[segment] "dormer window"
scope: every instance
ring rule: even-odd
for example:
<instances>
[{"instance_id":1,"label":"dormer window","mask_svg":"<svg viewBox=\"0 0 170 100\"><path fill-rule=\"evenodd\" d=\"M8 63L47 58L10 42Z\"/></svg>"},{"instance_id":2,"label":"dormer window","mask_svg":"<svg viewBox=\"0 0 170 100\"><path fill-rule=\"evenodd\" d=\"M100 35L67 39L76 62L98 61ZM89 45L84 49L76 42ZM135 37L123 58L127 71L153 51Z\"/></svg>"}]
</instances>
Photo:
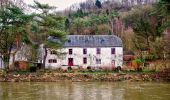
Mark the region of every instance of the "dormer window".
<instances>
[{"instance_id":1,"label":"dormer window","mask_svg":"<svg viewBox=\"0 0 170 100\"><path fill-rule=\"evenodd\" d=\"M103 40L102 38L101 43L104 43L104 39Z\"/></svg>"},{"instance_id":2,"label":"dormer window","mask_svg":"<svg viewBox=\"0 0 170 100\"><path fill-rule=\"evenodd\" d=\"M68 43L71 43L71 40L68 40Z\"/></svg>"},{"instance_id":3,"label":"dormer window","mask_svg":"<svg viewBox=\"0 0 170 100\"><path fill-rule=\"evenodd\" d=\"M88 43L88 40L86 38L85 43Z\"/></svg>"}]
</instances>

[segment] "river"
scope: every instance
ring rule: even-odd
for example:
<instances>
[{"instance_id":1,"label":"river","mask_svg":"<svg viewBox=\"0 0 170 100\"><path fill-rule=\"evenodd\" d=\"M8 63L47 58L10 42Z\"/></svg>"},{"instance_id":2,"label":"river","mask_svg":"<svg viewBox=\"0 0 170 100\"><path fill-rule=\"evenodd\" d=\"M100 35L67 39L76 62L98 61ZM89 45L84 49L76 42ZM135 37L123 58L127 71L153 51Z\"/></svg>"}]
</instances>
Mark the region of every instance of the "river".
<instances>
[{"instance_id":1,"label":"river","mask_svg":"<svg viewBox=\"0 0 170 100\"><path fill-rule=\"evenodd\" d=\"M27 82L23 83L13 83L3 82L5 83L0 83L0 100L170 100L170 84L168 83L152 83L124 82L54 82L56 83L50 82L44 82L36 83L32 82L32 83Z\"/></svg>"}]
</instances>

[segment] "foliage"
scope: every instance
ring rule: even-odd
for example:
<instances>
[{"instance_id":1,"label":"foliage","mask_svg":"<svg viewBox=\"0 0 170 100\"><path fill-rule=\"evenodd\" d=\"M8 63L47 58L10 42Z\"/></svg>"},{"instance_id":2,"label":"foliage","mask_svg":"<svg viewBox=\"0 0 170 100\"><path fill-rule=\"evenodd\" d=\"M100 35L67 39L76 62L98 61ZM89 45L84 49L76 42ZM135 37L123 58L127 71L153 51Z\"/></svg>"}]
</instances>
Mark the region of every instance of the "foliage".
<instances>
[{"instance_id":1,"label":"foliage","mask_svg":"<svg viewBox=\"0 0 170 100\"><path fill-rule=\"evenodd\" d=\"M50 13L53 9L54 11L54 7L52 7L47 4L40 4L39 2L35 1L35 5L31 6L33 8L39 11L40 11L40 13L36 15L32 23L32 25L31 29L33 33L33 34L37 34L36 40L35 40L37 44L44 44L45 53L43 59L43 64L45 67L45 62L47 55L47 48L56 49L62 46L63 43L65 42L66 38L65 26L65 18L56 15L52 13ZM52 40L48 38L51 37L52 37ZM53 40L57 40L58 41L53 41Z\"/></svg>"},{"instance_id":2,"label":"foliage","mask_svg":"<svg viewBox=\"0 0 170 100\"><path fill-rule=\"evenodd\" d=\"M141 51L143 49L148 49L149 51L149 53L153 53L158 56L159 54L163 54L164 50L164 40L161 38L164 36L163 33L165 29L162 27L164 27L164 23L162 23L164 20L165 16L160 17L160 16L157 12L156 14L157 9L155 7L149 6L142 6L135 9L134 9L129 12L125 15L123 16L127 26L131 26L134 32L135 37L133 41L136 48ZM159 49L158 51L158 47L162 50L160 51ZM160 42L157 42L158 41Z\"/></svg>"},{"instance_id":3,"label":"foliage","mask_svg":"<svg viewBox=\"0 0 170 100\"><path fill-rule=\"evenodd\" d=\"M142 59L135 59L134 61L138 64L144 63L144 60Z\"/></svg>"},{"instance_id":4,"label":"foliage","mask_svg":"<svg viewBox=\"0 0 170 100\"><path fill-rule=\"evenodd\" d=\"M1 7L0 12L0 38L1 36L0 41L0 51L1 57L5 63L5 67L7 68L9 67L8 63L9 65L9 61L10 57L9 59L12 50L14 46L17 47L18 47L20 39L22 38L25 38L26 35L25 31L25 27L28 22L29 22L32 17L33 16L28 15L24 13L23 9L20 9L20 8L13 5L9 6L8 5ZM24 40L26 39L22 39Z\"/></svg>"},{"instance_id":5,"label":"foliage","mask_svg":"<svg viewBox=\"0 0 170 100\"><path fill-rule=\"evenodd\" d=\"M70 33L73 34L108 34L108 32L110 29L109 25L108 24L109 20L109 16L102 14L104 15L98 15L98 16L94 14L95 15L88 16L90 17L82 18L76 18L71 21L70 26ZM97 30L101 30L97 28L100 27L101 27L105 30L107 31L103 31L106 33L103 33Z\"/></svg>"},{"instance_id":6,"label":"foliage","mask_svg":"<svg viewBox=\"0 0 170 100\"><path fill-rule=\"evenodd\" d=\"M100 1L98 0L96 0L96 1L95 5L99 8L102 8L102 5Z\"/></svg>"},{"instance_id":7,"label":"foliage","mask_svg":"<svg viewBox=\"0 0 170 100\"><path fill-rule=\"evenodd\" d=\"M75 18L79 17L84 18L82 17L88 16L88 13L83 12L82 9L78 9L77 12L70 14L69 18L70 17L75 17Z\"/></svg>"},{"instance_id":8,"label":"foliage","mask_svg":"<svg viewBox=\"0 0 170 100\"><path fill-rule=\"evenodd\" d=\"M68 30L70 27L70 22L68 18L65 20L65 30Z\"/></svg>"},{"instance_id":9,"label":"foliage","mask_svg":"<svg viewBox=\"0 0 170 100\"><path fill-rule=\"evenodd\" d=\"M166 56L169 56L170 58L170 50L169 46L170 48L169 41L170 40L169 37L170 32L169 34L168 31L170 27L170 1L168 0L159 0L159 1L156 5L155 7L154 5L155 8L152 14L152 15L157 16L157 18L159 22L159 24L158 29L163 31L167 30L167 33L165 34L163 40L161 37L162 41L160 43L160 39L158 39L158 42L155 42L158 44L154 45L155 47L156 45L162 47L158 49L162 49L160 50L164 52L160 54L163 54L158 56L160 57L163 56L163 58L169 58ZM164 45L159 44L162 43ZM159 25L161 24L162 26Z\"/></svg>"}]
</instances>

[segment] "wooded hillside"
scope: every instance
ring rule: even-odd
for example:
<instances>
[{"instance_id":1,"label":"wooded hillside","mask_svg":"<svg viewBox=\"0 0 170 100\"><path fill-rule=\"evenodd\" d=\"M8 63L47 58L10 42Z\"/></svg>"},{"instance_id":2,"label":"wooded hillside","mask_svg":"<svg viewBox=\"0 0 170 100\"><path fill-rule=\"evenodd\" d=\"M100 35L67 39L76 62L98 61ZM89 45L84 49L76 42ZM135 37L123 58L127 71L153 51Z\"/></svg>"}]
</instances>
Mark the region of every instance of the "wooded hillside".
<instances>
[{"instance_id":1,"label":"wooded hillside","mask_svg":"<svg viewBox=\"0 0 170 100\"><path fill-rule=\"evenodd\" d=\"M166 56L169 52L169 48L168 44L169 40L169 36L166 34L169 26L170 15L169 10L170 12L170 2L167 0L104 0L106 1L100 0L88 0L85 2L83 2L79 4L76 4L65 10L65 11L61 13L66 16L65 27L66 25L65 29L69 34L98 35L109 34L113 34L123 39L124 45L124 50L127 51L131 51L138 52L141 56L140 52L144 50L148 51L149 53L150 54L156 58L164 58L168 57Z\"/></svg>"}]
</instances>

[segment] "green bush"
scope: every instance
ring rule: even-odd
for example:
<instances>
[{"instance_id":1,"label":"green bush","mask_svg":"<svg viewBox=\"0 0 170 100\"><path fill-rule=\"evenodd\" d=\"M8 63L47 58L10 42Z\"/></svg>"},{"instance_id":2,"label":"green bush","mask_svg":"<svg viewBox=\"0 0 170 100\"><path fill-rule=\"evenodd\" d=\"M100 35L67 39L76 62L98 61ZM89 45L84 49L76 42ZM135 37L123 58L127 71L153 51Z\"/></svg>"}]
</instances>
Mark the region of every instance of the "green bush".
<instances>
[{"instance_id":1,"label":"green bush","mask_svg":"<svg viewBox=\"0 0 170 100\"><path fill-rule=\"evenodd\" d=\"M30 72L36 72L37 68L38 67L32 66L30 68Z\"/></svg>"}]
</instances>

